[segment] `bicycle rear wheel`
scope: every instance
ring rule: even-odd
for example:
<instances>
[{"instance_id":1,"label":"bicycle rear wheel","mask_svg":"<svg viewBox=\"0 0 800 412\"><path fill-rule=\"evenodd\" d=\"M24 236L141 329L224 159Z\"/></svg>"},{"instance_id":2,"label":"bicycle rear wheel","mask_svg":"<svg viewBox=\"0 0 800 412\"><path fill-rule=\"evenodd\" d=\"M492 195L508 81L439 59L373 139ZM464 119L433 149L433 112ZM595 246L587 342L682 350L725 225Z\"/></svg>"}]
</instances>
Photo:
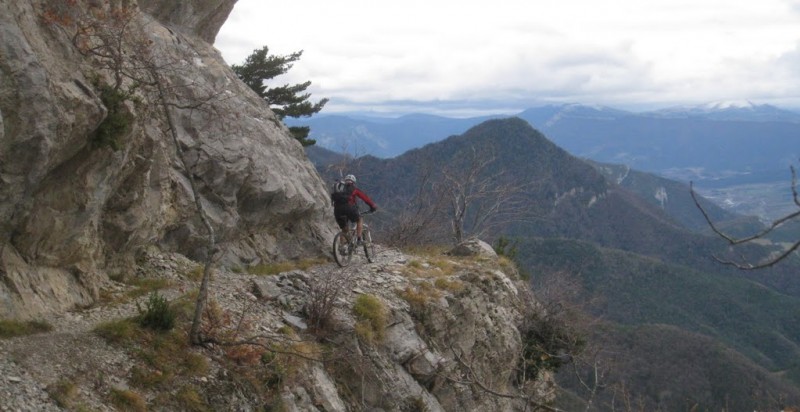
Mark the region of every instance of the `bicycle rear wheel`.
<instances>
[{"instance_id":1,"label":"bicycle rear wheel","mask_svg":"<svg viewBox=\"0 0 800 412\"><path fill-rule=\"evenodd\" d=\"M342 233L337 233L333 241L333 252L334 258L337 264L341 267L347 266L351 263L353 254L352 249L349 243Z\"/></svg>"},{"instance_id":2,"label":"bicycle rear wheel","mask_svg":"<svg viewBox=\"0 0 800 412\"><path fill-rule=\"evenodd\" d=\"M363 245L363 249L368 262L373 263L375 258L375 254L374 243L372 242L371 235L369 229L365 226L362 233Z\"/></svg>"}]
</instances>

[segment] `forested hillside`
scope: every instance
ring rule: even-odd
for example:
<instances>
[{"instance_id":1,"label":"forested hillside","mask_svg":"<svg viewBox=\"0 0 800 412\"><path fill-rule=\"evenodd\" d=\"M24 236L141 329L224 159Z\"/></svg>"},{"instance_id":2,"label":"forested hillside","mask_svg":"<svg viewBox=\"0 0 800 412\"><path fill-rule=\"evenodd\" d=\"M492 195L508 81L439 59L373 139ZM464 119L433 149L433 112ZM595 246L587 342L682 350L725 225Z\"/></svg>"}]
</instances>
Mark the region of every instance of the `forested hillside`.
<instances>
[{"instance_id":1,"label":"forested hillside","mask_svg":"<svg viewBox=\"0 0 800 412\"><path fill-rule=\"evenodd\" d=\"M789 197L789 165L796 163L800 155L797 137L800 130L800 115L768 105L752 105L748 107L712 106L636 113L600 106L588 106L577 103L534 107L516 114L559 146L575 156L605 163L619 164L684 182L694 181L699 190L717 203L738 213L757 216L769 221L795 208ZM381 118L352 115L337 115L299 120L298 124L310 127L320 146L334 151L385 158L398 156L409 150L459 134L485 121L487 117L457 118L423 115L409 115L396 118Z\"/></svg>"},{"instance_id":2,"label":"forested hillside","mask_svg":"<svg viewBox=\"0 0 800 412\"><path fill-rule=\"evenodd\" d=\"M629 190L645 201L663 210L683 227L702 233L711 233L709 226L702 213L691 199L690 188L687 184L661 177L654 174L640 171L625 165L604 163L586 160L610 180ZM728 231L740 235L752 233L762 229L762 225L756 217L739 215L724 209L712 202L700 197L700 204L714 222Z\"/></svg>"},{"instance_id":3,"label":"forested hillside","mask_svg":"<svg viewBox=\"0 0 800 412\"><path fill-rule=\"evenodd\" d=\"M654 406L663 400L671 411L687 399L694 399L703 409L720 410L733 396L747 408L764 400L758 396L785 396L800 400L800 381L796 370L800 356L797 314L800 310L800 267L796 258L762 273L746 274L719 265L711 256L729 253L719 238L698 233L701 224L676 216L675 210L689 211L688 198L678 196L672 212L627 189L586 162L568 154L522 120L512 118L485 122L464 133L387 160L369 156L323 164L313 150L308 153L329 181L342 172L356 173L361 187L386 211L374 221L387 242L408 240L389 230L400 226L417 235L417 241L450 242L454 220L453 197L461 188L475 195L486 187L515 189L513 195L489 191L487 196L473 196L468 203L464 230L490 240L511 239L510 248L535 285L554 276L576 279L584 307L580 310L603 322L603 334L589 328L593 347L605 347L613 353L637 353L637 361L619 362L609 372L614 383L638 382L627 388ZM734 382L719 378L724 365L737 360L731 367L750 378ZM756 245L735 252L756 260L768 255L773 249ZM698 354L687 352L705 343L715 342L705 361L697 362ZM706 382L706 386L670 385L688 374ZM657 340L680 342L663 351L650 352ZM481 214L496 204L494 195L502 199L498 212L481 221ZM680 368L664 368L664 357L676 358ZM767 376L772 383L769 390L756 396ZM662 391L670 391L671 401L664 401ZM720 212L719 217L736 218ZM795 383L780 382L787 377Z\"/></svg>"}]
</instances>

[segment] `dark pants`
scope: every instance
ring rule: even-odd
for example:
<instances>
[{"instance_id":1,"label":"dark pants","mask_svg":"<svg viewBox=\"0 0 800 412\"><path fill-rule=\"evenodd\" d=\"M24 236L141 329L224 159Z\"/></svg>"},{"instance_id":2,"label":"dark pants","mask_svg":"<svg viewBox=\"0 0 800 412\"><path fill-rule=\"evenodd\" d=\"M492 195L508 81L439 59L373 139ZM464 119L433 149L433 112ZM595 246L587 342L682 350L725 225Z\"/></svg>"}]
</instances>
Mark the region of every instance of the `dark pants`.
<instances>
[{"instance_id":1,"label":"dark pants","mask_svg":"<svg viewBox=\"0 0 800 412\"><path fill-rule=\"evenodd\" d=\"M343 206L338 206L334 207L334 216L339 227L344 231L347 227L347 221L356 222L360 219L357 206L352 205L347 205Z\"/></svg>"}]
</instances>

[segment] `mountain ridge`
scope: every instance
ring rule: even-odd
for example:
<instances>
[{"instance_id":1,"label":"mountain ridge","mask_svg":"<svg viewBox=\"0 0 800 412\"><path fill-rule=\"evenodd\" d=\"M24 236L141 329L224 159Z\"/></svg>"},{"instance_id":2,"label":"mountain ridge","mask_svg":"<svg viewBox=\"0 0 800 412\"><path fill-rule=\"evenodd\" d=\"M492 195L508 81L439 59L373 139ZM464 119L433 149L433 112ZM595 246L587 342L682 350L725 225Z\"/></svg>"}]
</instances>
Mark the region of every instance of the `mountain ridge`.
<instances>
[{"instance_id":1,"label":"mountain ridge","mask_svg":"<svg viewBox=\"0 0 800 412\"><path fill-rule=\"evenodd\" d=\"M416 122L420 121L436 123L452 122L455 133L434 136L434 139L442 139L454 134L461 134L470 127L487 120L497 118L520 117L530 122L533 126L546 130L559 120L565 118L576 118L618 120L624 118L639 117L649 119L699 119L721 121L766 122L779 122L796 123L800 122L800 113L767 104L757 104L750 102L739 104L735 102L713 102L699 105L669 107L655 110L635 112L601 105L589 105L577 103L544 105L532 107L513 113L467 117L452 117L416 112L392 116L379 116L355 112L346 112L331 114L323 113L311 118L287 119L287 124L315 126L318 122L324 130L325 118L337 118L377 124L391 124L402 126L404 122L411 121ZM380 157L392 157L410 149L405 147L385 152L371 153ZM326 148L335 150L340 148L322 144Z\"/></svg>"},{"instance_id":2,"label":"mountain ridge","mask_svg":"<svg viewBox=\"0 0 800 412\"><path fill-rule=\"evenodd\" d=\"M734 209L739 213L757 215L764 221L770 221L786 213L792 205L785 202L786 184L789 179L789 167L800 159L800 125L797 121L777 120L800 115L770 105L755 105L745 108L723 106L721 110L705 110L691 115L687 109L674 110L669 117L656 111L637 113L606 107L572 104L541 106L524 110L516 115L547 135L551 140L575 156L605 163L624 164L632 168L685 182L693 181L698 190L706 194L721 193L728 199L738 198L734 193L739 189L743 195L735 206L729 206L725 198L718 200L718 206ZM332 128L323 117L302 120L302 124L311 126L311 133L323 137L320 146L340 152L347 152L357 156L368 154L381 158L395 157L409 150L462 133L487 119L482 117L460 118L426 115L427 123L415 123L415 114L392 119L370 120L366 118ZM763 207L759 202L762 199L776 206L772 209ZM751 196L749 188L753 185L761 185L761 189ZM358 143L357 135L369 135ZM773 113L775 118L767 118L762 113ZM498 115L492 118L506 118L515 116ZM347 140L347 144L333 143Z\"/></svg>"},{"instance_id":3,"label":"mountain ridge","mask_svg":"<svg viewBox=\"0 0 800 412\"><path fill-rule=\"evenodd\" d=\"M746 352L761 370L751 376L769 374L766 368L779 366L786 368L797 352L800 337L790 337L791 351L776 348L761 336L785 336L783 332L747 334L743 328L727 326L722 318L712 314L724 314L726 299L748 300L748 293L765 290L786 300L786 310L800 309L800 283L796 278L798 262L757 275L745 275L721 266L711 259L712 255L725 253L726 246L719 238L695 233L682 226L661 208L619 185L612 174L603 174L593 165L566 152L521 118L506 118L486 121L459 135L426 145L390 159L368 157L360 161L354 159L347 170L357 174L360 184L389 216L399 212L398 208L419 188L416 171L434 164L433 172L450 167L452 158L457 164L472 153L490 153L498 160L484 173L538 182L527 189L523 199L542 214L533 222L519 221L495 233L513 239L521 266L535 278L549 272L584 276L584 281L619 286L617 296L608 290L599 293L601 301L614 302L613 316L597 314L621 322L626 311L649 313L654 323L670 323L688 333L704 333L727 346ZM593 266L570 266L570 262L582 262L590 256L571 251L542 248L541 238L554 242L590 242L588 248L599 248L598 259L614 263L588 272ZM669 296L659 294L663 289L659 282L678 282L668 290L680 290L681 278L704 286L692 288L695 298L714 297L716 311L709 311L709 317L703 319L701 303L672 292L670 303L659 299ZM765 299L747 309L756 312L760 320L745 320L763 326L771 308ZM783 316L770 320L781 323L783 330L792 330L794 318ZM753 247L744 251L749 257L765 256L770 250ZM725 279L724 285L735 285L736 294L725 292L715 279ZM646 291L650 297L647 302L637 302L637 295ZM376 217L372 223L379 233L385 228ZM559 256L564 262L548 266L544 263ZM630 268L640 268L649 276L637 276ZM623 287L614 276L622 276L628 286ZM322 174L326 173L324 165L316 163ZM648 325L642 319L632 325ZM748 342L736 344L738 338Z\"/></svg>"}]
</instances>

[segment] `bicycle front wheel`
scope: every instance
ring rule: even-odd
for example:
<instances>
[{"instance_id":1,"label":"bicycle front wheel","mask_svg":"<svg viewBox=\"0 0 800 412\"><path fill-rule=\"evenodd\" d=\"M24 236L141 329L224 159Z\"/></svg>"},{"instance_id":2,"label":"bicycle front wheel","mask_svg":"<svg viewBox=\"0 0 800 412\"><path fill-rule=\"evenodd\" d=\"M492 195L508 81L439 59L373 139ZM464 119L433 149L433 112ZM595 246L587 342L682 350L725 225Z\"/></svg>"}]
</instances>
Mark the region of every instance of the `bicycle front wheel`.
<instances>
[{"instance_id":1,"label":"bicycle front wheel","mask_svg":"<svg viewBox=\"0 0 800 412\"><path fill-rule=\"evenodd\" d=\"M336 262L340 267L348 266L351 262L353 254L351 249L349 243L342 233L337 233L333 241L333 255Z\"/></svg>"},{"instance_id":2,"label":"bicycle front wheel","mask_svg":"<svg viewBox=\"0 0 800 412\"><path fill-rule=\"evenodd\" d=\"M375 258L375 254L374 243L372 242L371 235L369 229L365 227L362 234L363 244L363 249L368 262L373 263Z\"/></svg>"}]
</instances>

